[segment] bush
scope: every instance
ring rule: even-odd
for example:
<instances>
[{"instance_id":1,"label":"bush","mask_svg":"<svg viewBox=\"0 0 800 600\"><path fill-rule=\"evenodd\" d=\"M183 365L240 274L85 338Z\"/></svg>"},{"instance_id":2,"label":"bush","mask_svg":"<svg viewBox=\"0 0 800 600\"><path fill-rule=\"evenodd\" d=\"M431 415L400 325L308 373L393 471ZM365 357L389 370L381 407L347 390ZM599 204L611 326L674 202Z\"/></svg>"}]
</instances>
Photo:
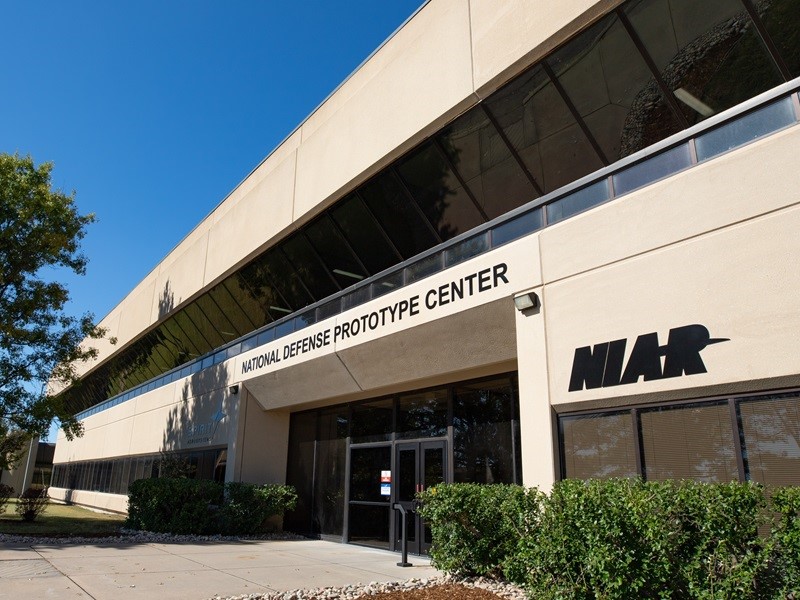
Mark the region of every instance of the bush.
<instances>
[{"instance_id":1,"label":"bush","mask_svg":"<svg viewBox=\"0 0 800 600\"><path fill-rule=\"evenodd\" d=\"M128 517L125 526L134 529L163 533L184 534L208 534L218 531L218 512L223 503L223 484L214 481L197 479L171 478L138 479L129 486Z\"/></svg>"},{"instance_id":2,"label":"bush","mask_svg":"<svg viewBox=\"0 0 800 600\"><path fill-rule=\"evenodd\" d=\"M536 490L525 491L521 486L507 485L454 484L443 484L428 489L419 496L421 502L420 513L431 529L434 543L430 551L432 562L439 570L456 574L498 575L507 556L514 550L521 528L530 526L527 521L537 522L541 496Z\"/></svg>"},{"instance_id":3,"label":"bush","mask_svg":"<svg viewBox=\"0 0 800 600\"><path fill-rule=\"evenodd\" d=\"M772 502L772 508L777 514L772 536L775 546L775 556L776 568L782 575L782 591L786 594L793 591L795 598L800 598L800 487L778 488L773 495Z\"/></svg>"},{"instance_id":4,"label":"bush","mask_svg":"<svg viewBox=\"0 0 800 600\"><path fill-rule=\"evenodd\" d=\"M21 516L24 521L28 522L32 522L40 515L45 512L49 502L49 497L47 492L47 488L28 488L24 493L19 496L15 509L16 513Z\"/></svg>"},{"instance_id":5,"label":"bush","mask_svg":"<svg viewBox=\"0 0 800 600\"><path fill-rule=\"evenodd\" d=\"M4 514L9 501L15 492L14 488L8 485L4 484L0 484L0 515Z\"/></svg>"},{"instance_id":6,"label":"bush","mask_svg":"<svg viewBox=\"0 0 800 600\"><path fill-rule=\"evenodd\" d=\"M630 598L713 599L781 599L798 590L800 577L800 488L777 489L770 503L762 487L751 483L706 484L688 481L646 482L634 479L582 481L568 480L556 483L549 496L515 486L441 485L422 494L422 513L430 525L433 537L431 553L435 566L447 572L462 574L503 574L538 599L626 599Z\"/></svg>"},{"instance_id":7,"label":"bush","mask_svg":"<svg viewBox=\"0 0 800 600\"><path fill-rule=\"evenodd\" d=\"M293 487L280 485L258 485L243 483L232 483L224 484L208 480L177 478L155 478L135 480L129 487L128 515L126 526L133 529L162 533L185 534L211 534L240 535L263 531L269 518L277 515L282 516L285 510L291 510L295 505L297 497Z\"/></svg>"},{"instance_id":8,"label":"bush","mask_svg":"<svg viewBox=\"0 0 800 600\"><path fill-rule=\"evenodd\" d=\"M765 522L765 503L762 489L758 485L733 483L711 485L692 482L644 482L634 479L558 482L546 502L540 527L527 533L520 541L519 550L506 574L535 594L545 598L628 598L632 596L654 598L769 598L774 592L774 576L771 563L771 543L758 535L758 527Z\"/></svg>"},{"instance_id":9,"label":"bush","mask_svg":"<svg viewBox=\"0 0 800 600\"><path fill-rule=\"evenodd\" d=\"M263 531L267 528L267 520L275 516L283 516L285 511L294 509L297 501L297 495L293 487L282 485L259 485L237 482L230 482L225 485L225 503L221 513L221 529L226 533L235 535L248 534Z\"/></svg>"}]
</instances>

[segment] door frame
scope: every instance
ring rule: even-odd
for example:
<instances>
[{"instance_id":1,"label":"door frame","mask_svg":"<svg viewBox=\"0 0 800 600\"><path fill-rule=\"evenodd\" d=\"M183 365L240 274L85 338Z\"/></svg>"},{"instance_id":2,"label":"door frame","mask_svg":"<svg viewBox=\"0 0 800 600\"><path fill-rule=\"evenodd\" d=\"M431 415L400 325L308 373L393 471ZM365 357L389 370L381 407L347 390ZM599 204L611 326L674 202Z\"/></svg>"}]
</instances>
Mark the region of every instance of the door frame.
<instances>
[{"instance_id":1,"label":"door frame","mask_svg":"<svg viewBox=\"0 0 800 600\"><path fill-rule=\"evenodd\" d=\"M421 516L415 511L411 512L415 505L413 501L406 498L401 500L400 495L401 482L400 477L400 452L413 451L415 455L414 468L414 490L415 494L425 490L425 458L426 450L438 448L441 452L441 461L442 469L440 481L444 483L449 482L450 460L448 438L423 438L421 439L396 441L393 448L392 489L391 504L393 508L396 503L400 503L409 511L406 518L411 520L411 527L414 539L408 541L408 552L412 554L427 554L431 544L426 541L425 533L426 525ZM398 551L402 550L402 517L399 511L392 508L392 519L390 530L393 550Z\"/></svg>"}]
</instances>

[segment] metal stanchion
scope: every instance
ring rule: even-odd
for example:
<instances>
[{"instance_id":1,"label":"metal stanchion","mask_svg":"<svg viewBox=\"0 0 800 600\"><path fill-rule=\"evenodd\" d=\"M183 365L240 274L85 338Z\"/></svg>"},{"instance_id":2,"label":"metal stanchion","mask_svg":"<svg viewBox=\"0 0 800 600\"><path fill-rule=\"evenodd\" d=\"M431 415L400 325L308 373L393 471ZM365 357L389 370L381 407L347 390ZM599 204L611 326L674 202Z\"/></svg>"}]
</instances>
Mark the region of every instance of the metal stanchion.
<instances>
[{"instance_id":1,"label":"metal stanchion","mask_svg":"<svg viewBox=\"0 0 800 600\"><path fill-rule=\"evenodd\" d=\"M402 516L401 521L402 535L401 539L402 549L402 561L397 563L397 566L406 567L414 566L407 560L408 553L407 548L408 539L407 541L407 530L406 526L407 510L400 502L393 504L393 508L400 511Z\"/></svg>"}]
</instances>

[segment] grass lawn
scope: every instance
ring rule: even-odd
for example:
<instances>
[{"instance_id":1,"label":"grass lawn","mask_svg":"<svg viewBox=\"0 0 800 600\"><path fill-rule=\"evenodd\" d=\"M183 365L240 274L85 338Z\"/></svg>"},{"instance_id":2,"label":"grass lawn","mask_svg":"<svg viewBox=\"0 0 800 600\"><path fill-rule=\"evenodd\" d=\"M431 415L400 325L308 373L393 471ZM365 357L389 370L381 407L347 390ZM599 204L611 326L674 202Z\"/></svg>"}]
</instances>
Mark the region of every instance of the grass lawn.
<instances>
[{"instance_id":1,"label":"grass lawn","mask_svg":"<svg viewBox=\"0 0 800 600\"><path fill-rule=\"evenodd\" d=\"M0 533L5 534L51 537L74 536L84 536L88 537L116 535L125 520L125 515L99 513L76 506L65 505L50 503L44 513L31 523L25 522L15 512L16 499L11 499L6 507L5 513L0 516Z\"/></svg>"}]
</instances>

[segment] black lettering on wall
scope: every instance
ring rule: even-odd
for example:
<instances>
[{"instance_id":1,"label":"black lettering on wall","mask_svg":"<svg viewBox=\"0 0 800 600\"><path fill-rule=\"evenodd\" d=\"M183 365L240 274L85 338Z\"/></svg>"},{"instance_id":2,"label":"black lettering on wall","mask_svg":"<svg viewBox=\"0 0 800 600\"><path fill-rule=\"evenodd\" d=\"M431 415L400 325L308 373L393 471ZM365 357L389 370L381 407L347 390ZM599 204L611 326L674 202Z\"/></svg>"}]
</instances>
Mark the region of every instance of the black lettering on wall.
<instances>
[{"instance_id":1,"label":"black lettering on wall","mask_svg":"<svg viewBox=\"0 0 800 600\"><path fill-rule=\"evenodd\" d=\"M641 377L645 381L705 373L707 369L699 353L708 346L730 340L726 338L711 338L707 328L699 323L670 329L666 345L661 346L656 332L643 334L637 337L624 370L623 365L627 340L623 339L577 348L574 355L569 387L569 392L637 383Z\"/></svg>"}]
</instances>

